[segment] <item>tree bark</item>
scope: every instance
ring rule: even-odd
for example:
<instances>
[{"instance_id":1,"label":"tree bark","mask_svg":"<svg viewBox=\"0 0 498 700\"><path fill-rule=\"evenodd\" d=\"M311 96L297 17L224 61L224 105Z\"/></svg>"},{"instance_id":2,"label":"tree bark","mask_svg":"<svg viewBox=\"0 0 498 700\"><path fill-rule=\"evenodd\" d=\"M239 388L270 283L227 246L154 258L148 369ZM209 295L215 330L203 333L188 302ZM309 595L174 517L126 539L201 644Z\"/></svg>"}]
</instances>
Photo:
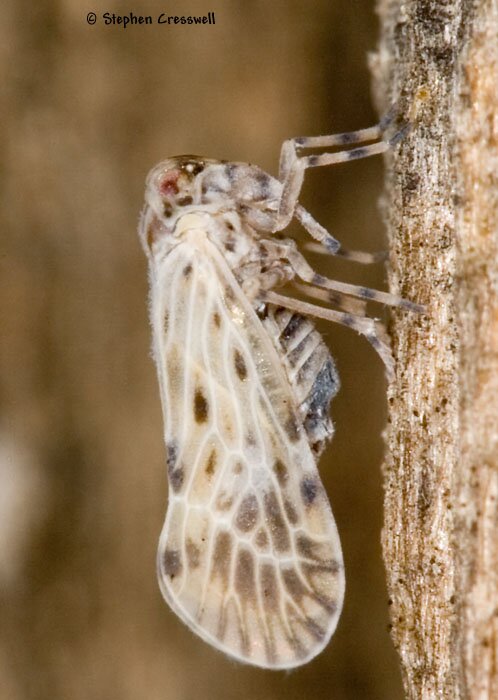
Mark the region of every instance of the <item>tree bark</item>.
<instances>
[{"instance_id":1,"label":"tree bark","mask_svg":"<svg viewBox=\"0 0 498 700\"><path fill-rule=\"evenodd\" d=\"M371 61L379 110L398 100L402 112L413 117L413 129L390 156L384 205L391 243L390 272L392 288L408 298L426 305L427 312L418 316L396 313L391 323L397 375L389 390L390 419L386 436L384 554L391 609L392 637L399 654L407 698L498 699L498 153L498 0L378 0L382 28L379 49Z\"/></svg>"}]
</instances>

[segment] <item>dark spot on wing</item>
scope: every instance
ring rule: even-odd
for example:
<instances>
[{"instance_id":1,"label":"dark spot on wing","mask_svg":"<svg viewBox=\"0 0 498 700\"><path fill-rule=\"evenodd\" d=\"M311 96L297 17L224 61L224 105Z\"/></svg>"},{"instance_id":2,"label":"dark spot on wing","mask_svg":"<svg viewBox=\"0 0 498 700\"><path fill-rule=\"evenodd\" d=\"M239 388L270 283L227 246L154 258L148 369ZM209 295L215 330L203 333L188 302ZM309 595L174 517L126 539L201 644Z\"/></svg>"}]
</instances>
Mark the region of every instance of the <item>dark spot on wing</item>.
<instances>
[{"instance_id":1,"label":"dark spot on wing","mask_svg":"<svg viewBox=\"0 0 498 700\"><path fill-rule=\"evenodd\" d=\"M320 561L321 559L320 555L316 551L320 544L313 540L309 537L305 535L301 534L297 538L296 544L298 553L305 558Z\"/></svg>"},{"instance_id":2,"label":"dark spot on wing","mask_svg":"<svg viewBox=\"0 0 498 700\"><path fill-rule=\"evenodd\" d=\"M223 420L223 430L225 431L225 435L230 438L233 438L234 434L234 424L232 418L228 413L224 415Z\"/></svg>"},{"instance_id":3,"label":"dark spot on wing","mask_svg":"<svg viewBox=\"0 0 498 700\"><path fill-rule=\"evenodd\" d=\"M316 479L312 477L304 477L301 482L300 487L301 496L305 505L307 506L311 505L314 501L317 495L318 491L318 485Z\"/></svg>"},{"instance_id":4,"label":"dark spot on wing","mask_svg":"<svg viewBox=\"0 0 498 700\"><path fill-rule=\"evenodd\" d=\"M328 599L324 597L324 599L322 603L322 605L326 606L326 609L328 613L332 615L336 613L338 608L336 601L333 600L329 598Z\"/></svg>"},{"instance_id":5,"label":"dark spot on wing","mask_svg":"<svg viewBox=\"0 0 498 700\"><path fill-rule=\"evenodd\" d=\"M215 448L213 448L209 456L205 471L208 476L212 476L214 473L217 463L217 453Z\"/></svg>"},{"instance_id":6,"label":"dark spot on wing","mask_svg":"<svg viewBox=\"0 0 498 700\"><path fill-rule=\"evenodd\" d=\"M172 216L173 210L172 206L169 202L165 202L163 205L163 214L165 218L169 218Z\"/></svg>"},{"instance_id":7,"label":"dark spot on wing","mask_svg":"<svg viewBox=\"0 0 498 700\"><path fill-rule=\"evenodd\" d=\"M229 511L233 504L233 499L226 491L222 491L217 497L215 506L218 511L223 512Z\"/></svg>"},{"instance_id":8,"label":"dark spot on wing","mask_svg":"<svg viewBox=\"0 0 498 700\"><path fill-rule=\"evenodd\" d=\"M170 347L169 351L167 352L166 359L167 369L170 377L175 378L176 381L172 384L172 391L177 393L182 384L182 365L180 352L178 343L173 343Z\"/></svg>"},{"instance_id":9,"label":"dark spot on wing","mask_svg":"<svg viewBox=\"0 0 498 700\"><path fill-rule=\"evenodd\" d=\"M279 552L288 551L290 546L288 530L275 492L270 491L264 495L264 506L266 518L266 523L270 533L274 547Z\"/></svg>"},{"instance_id":10,"label":"dark spot on wing","mask_svg":"<svg viewBox=\"0 0 498 700\"><path fill-rule=\"evenodd\" d=\"M256 591L254 565L254 559L252 553L245 549L239 551L237 559L235 575L235 589L243 600L254 600L256 597Z\"/></svg>"},{"instance_id":11,"label":"dark spot on wing","mask_svg":"<svg viewBox=\"0 0 498 700\"><path fill-rule=\"evenodd\" d=\"M213 575L219 575L225 582L225 586L227 586L229 582L229 572L232 547L232 539L230 533L222 531L218 533L215 543L213 559Z\"/></svg>"},{"instance_id":12,"label":"dark spot on wing","mask_svg":"<svg viewBox=\"0 0 498 700\"><path fill-rule=\"evenodd\" d=\"M264 606L270 610L274 611L279 608L279 597L278 586L274 567L270 564L263 564L261 567L261 574L260 578L261 588Z\"/></svg>"},{"instance_id":13,"label":"dark spot on wing","mask_svg":"<svg viewBox=\"0 0 498 700\"><path fill-rule=\"evenodd\" d=\"M155 222L151 223L147 229L146 235L147 245L149 249L151 249L154 242L155 237L154 235L155 231L155 227L154 223Z\"/></svg>"},{"instance_id":14,"label":"dark spot on wing","mask_svg":"<svg viewBox=\"0 0 498 700\"><path fill-rule=\"evenodd\" d=\"M329 615L333 615L337 613L338 607L336 600L335 600L328 595L318 592L314 591L311 597L320 605L324 608L324 609Z\"/></svg>"},{"instance_id":15,"label":"dark spot on wing","mask_svg":"<svg viewBox=\"0 0 498 700\"><path fill-rule=\"evenodd\" d=\"M179 206L186 206L192 204L193 200L194 199L190 196L184 196L184 197L177 199L176 202Z\"/></svg>"},{"instance_id":16,"label":"dark spot on wing","mask_svg":"<svg viewBox=\"0 0 498 700\"><path fill-rule=\"evenodd\" d=\"M162 561L162 567L164 574L172 579L176 576L180 574L182 570L182 566L180 553L178 550L166 549L163 554Z\"/></svg>"},{"instance_id":17,"label":"dark spot on wing","mask_svg":"<svg viewBox=\"0 0 498 700\"><path fill-rule=\"evenodd\" d=\"M310 617L306 617L305 619L300 621L303 627L318 641L323 640L325 636L325 632L321 626Z\"/></svg>"},{"instance_id":18,"label":"dark spot on wing","mask_svg":"<svg viewBox=\"0 0 498 700\"><path fill-rule=\"evenodd\" d=\"M309 575L317 573L327 573L335 575L340 571L341 567L340 563L335 559L329 557L325 557L320 553L319 548L323 548L323 544L317 542L305 535L299 535L297 538L297 551L303 558L308 559L314 562L313 564L307 563L302 563L302 569Z\"/></svg>"},{"instance_id":19,"label":"dark spot on wing","mask_svg":"<svg viewBox=\"0 0 498 700\"><path fill-rule=\"evenodd\" d=\"M192 271L192 266L190 263L186 265L183 270L183 276L187 279L190 275Z\"/></svg>"},{"instance_id":20,"label":"dark spot on wing","mask_svg":"<svg viewBox=\"0 0 498 700\"><path fill-rule=\"evenodd\" d=\"M244 358L237 348L234 351L234 364L237 375L242 382L247 378L247 369Z\"/></svg>"},{"instance_id":21,"label":"dark spot on wing","mask_svg":"<svg viewBox=\"0 0 498 700\"><path fill-rule=\"evenodd\" d=\"M255 542L258 548L263 549L265 549L268 545L268 536L265 530L261 529L259 529L257 533L255 538Z\"/></svg>"},{"instance_id":22,"label":"dark spot on wing","mask_svg":"<svg viewBox=\"0 0 498 700\"><path fill-rule=\"evenodd\" d=\"M194 569L198 567L200 562L200 551L198 546L190 539L188 539L186 545L186 551L188 564L190 569Z\"/></svg>"},{"instance_id":23,"label":"dark spot on wing","mask_svg":"<svg viewBox=\"0 0 498 700\"><path fill-rule=\"evenodd\" d=\"M214 312L213 316L213 320L216 327L219 328L221 324L221 320L220 316L218 312Z\"/></svg>"},{"instance_id":24,"label":"dark spot on wing","mask_svg":"<svg viewBox=\"0 0 498 700\"><path fill-rule=\"evenodd\" d=\"M291 595L295 601L299 603L304 595L308 592L306 587L301 580L294 569L287 569L282 571L282 575L286 589Z\"/></svg>"},{"instance_id":25,"label":"dark spot on wing","mask_svg":"<svg viewBox=\"0 0 498 700\"><path fill-rule=\"evenodd\" d=\"M178 457L178 445L176 440L170 440L166 445L166 459L168 471L174 468L176 464Z\"/></svg>"},{"instance_id":26,"label":"dark spot on wing","mask_svg":"<svg viewBox=\"0 0 498 700\"><path fill-rule=\"evenodd\" d=\"M169 324L169 316L168 312L165 312L163 318L163 329L165 334L169 333L168 332Z\"/></svg>"},{"instance_id":27,"label":"dark spot on wing","mask_svg":"<svg viewBox=\"0 0 498 700\"><path fill-rule=\"evenodd\" d=\"M182 467L178 465L178 448L176 440L170 440L166 446L166 459L169 482L173 491L176 493L180 491L184 480L184 471Z\"/></svg>"},{"instance_id":28,"label":"dark spot on wing","mask_svg":"<svg viewBox=\"0 0 498 700\"><path fill-rule=\"evenodd\" d=\"M170 471L169 472L169 482L173 491L177 493L181 490L184 480L184 472L183 468L179 467L175 469Z\"/></svg>"},{"instance_id":29,"label":"dark spot on wing","mask_svg":"<svg viewBox=\"0 0 498 700\"><path fill-rule=\"evenodd\" d=\"M256 439L253 432L252 431L248 431L245 438L246 444L249 447L254 447L256 444Z\"/></svg>"},{"instance_id":30,"label":"dark spot on wing","mask_svg":"<svg viewBox=\"0 0 498 700\"><path fill-rule=\"evenodd\" d=\"M282 572L285 587L297 604L301 607L303 597L308 597L314 600L322 606L327 612L331 612L335 604L328 596L323 596L308 588L303 582L294 569L287 569ZM306 625L312 624L314 630L313 634L319 639L323 636L323 630L314 622L308 617L306 620Z\"/></svg>"},{"instance_id":31,"label":"dark spot on wing","mask_svg":"<svg viewBox=\"0 0 498 700\"><path fill-rule=\"evenodd\" d=\"M290 524L295 525L298 521L298 515L296 510L292 503L289 499L284 499L284 508L288 519Z\"/></svg>"},{"instance_id":32,"label":"dark spot on wing","mask_svg":"<svg viewBox=\"0 0 498 700\"><path fill-rule=\"evenodd\" d=\"M233 473L237 475L241 474L243 470L243 464L239 461L238 463L237 461L233 467Z\"/></svg>"},{"instance_id":33,"label":"dark spot on wing","mask_svg":"<svg viewBox=\"0 0 498 700\"><path fill-rule=\"evenodd\" d=\"M259 509L258 502L254 494L249 494L240 503L235 521L235 523L238 529L243 532L250 532L255 526L258 519Z\"/></svg>"},{"instance_id":34,"label":"dark spot on wing","mask_svg":"<svg viewBox=\"0 0 498 700\"><path fill-rule=\"evenodd\" d=\"M233 303L235 300L235 298L233 290L230 286L227 285L224 290L224 294L225 300L229 303Z\"/></svg>"},{"instance_id":35,"label":"dark spot on wing","mask_svg":"<svg viewBox=\"0 0 498 700\"><path fill-rule=\"evenodd\" d=\"M209 406L207 400L204 395L201 389L197 388L195 392L194 399L194 416L197 423L203 423L207 421L208 417L209 410Z\"/></svg>"},{"instance_id":36,"label":"dark spot on wing","mask_svg":"<svg viewBox=\"0 0 498 700\"><path fill-rule=\"evenodd\" d=\"M275 474L280 485L283 486L288 478L288 471L285 465L280 459L276 459L276 460L273 466L273 470Z\"/></svg>"},{"instance_id":37,"label":"dark spot on wing","mask_svg":"<svg viewBox=\"0 0 498 700\"><path fill-rule=\"evenodd\" d=\"M302 563L302 571L306 576L310 585L313 585L313 576L323 576L323 574L334 576L338 574L341 569L341 566L337 560L333 559L328 559L321 563Z\"/></svg>"}]
</instances>

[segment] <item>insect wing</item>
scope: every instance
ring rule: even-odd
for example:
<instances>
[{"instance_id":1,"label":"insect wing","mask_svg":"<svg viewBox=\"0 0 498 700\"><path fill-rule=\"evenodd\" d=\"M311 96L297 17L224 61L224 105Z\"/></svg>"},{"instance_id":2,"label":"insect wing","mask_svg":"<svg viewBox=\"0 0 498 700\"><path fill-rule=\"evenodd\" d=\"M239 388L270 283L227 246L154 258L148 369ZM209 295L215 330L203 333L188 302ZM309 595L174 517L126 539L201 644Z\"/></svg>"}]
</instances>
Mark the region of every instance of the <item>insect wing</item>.
<instances>
[{"instance_id":1,"label":"insect wing","mask_svg":"<svg viewBox=\"0 0 498 700\"><path fill-rule=\"evenodd\" d=\"M303 664L322 650L336 627L344 592L342 555L335 523L304 431L297 418L294 396L274 345L218 249L200 231L189 233L163 258L151 261L153 339L164 415L169 487L169 503L158 551L158 575L161 589L170 606L196 633L222 651L242 661L267 668L287 668Z\"/></svg>"}]
</instances>

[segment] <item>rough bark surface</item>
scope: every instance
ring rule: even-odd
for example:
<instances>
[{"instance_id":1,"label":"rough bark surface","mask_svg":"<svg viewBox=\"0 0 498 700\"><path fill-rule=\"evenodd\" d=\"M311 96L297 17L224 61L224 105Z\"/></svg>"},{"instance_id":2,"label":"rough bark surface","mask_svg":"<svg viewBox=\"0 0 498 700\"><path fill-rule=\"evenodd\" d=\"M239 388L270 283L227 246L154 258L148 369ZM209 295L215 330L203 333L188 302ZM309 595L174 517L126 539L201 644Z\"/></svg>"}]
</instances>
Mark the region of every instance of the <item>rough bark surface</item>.
<instances>
[{"instance_id":1,"label":"rough bark surface","mask_svg":"<svg viewBox=\"0 0 498 700\"><path fill-rule=\"evenodd\" d=\"M397 99L404 113L416 113L413 130L393 153L387 181L386 210L391 239L391 283L402 295L426 305L428 312L417 317L397 314L392 325L397 374L390 388L390 417L387 435L388 454L385 464L385 512L383 547L390 597L393 640L400 656L404 684L408 698L469 698L482 700L498 697L498 107L498 5L496 0L417 0L410 2L379 0L378 9L383 27L379 49L372 61L379 108Z\"/></svg>"}]
</instances>

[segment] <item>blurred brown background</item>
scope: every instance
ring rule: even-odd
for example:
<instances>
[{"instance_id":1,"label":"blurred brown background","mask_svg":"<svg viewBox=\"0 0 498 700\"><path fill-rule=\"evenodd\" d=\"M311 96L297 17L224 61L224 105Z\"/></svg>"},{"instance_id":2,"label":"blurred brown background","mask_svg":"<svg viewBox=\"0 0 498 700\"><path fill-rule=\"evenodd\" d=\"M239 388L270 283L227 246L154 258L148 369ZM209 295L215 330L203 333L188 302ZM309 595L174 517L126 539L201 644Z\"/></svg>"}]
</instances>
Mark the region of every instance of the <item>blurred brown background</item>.
<instances>
[{"instance_id":1,"label":"blurred brown background","mask_svg":"<svg viewBox=\"0 0 498 700\"><path fill-rule=\"evenodd\" d=\"M263 671L233 664L190 633L163 603L155 578L155 551L166 504L166 479L159 397L149 346L146 264L135 232L146 172L161 158L185 152L256 163L275 174L283 138L359 128L377 121L371 105L367 53L375 48L377 30L373 0L262 1L216 0L110 2L71 0L20 1L4 4L0 43L3 102L0 279L1 354L0 379L0 697L10 700L163 700L273 698L396 700L402 696L397 666L388 631L387 603L380 549L382 430L385 418L385 386L381 362L366 342L343 328L320 325L339 364L343 389L332 405L337 434L321 463L321 472L333 506L343 544L347 571L347 598L339 627L328 649L307 666L289 673ZM377 158L308 174L302 202L349 247L374 251L386 247L377 205L382 186L382 161ZM103 26L102 12L153 14L216 13L216 26ZM385 271L322 259L319 271L382 288ZM85 22L89 10L99 14L94 27Z\"/></svg>"}]
</instances>

